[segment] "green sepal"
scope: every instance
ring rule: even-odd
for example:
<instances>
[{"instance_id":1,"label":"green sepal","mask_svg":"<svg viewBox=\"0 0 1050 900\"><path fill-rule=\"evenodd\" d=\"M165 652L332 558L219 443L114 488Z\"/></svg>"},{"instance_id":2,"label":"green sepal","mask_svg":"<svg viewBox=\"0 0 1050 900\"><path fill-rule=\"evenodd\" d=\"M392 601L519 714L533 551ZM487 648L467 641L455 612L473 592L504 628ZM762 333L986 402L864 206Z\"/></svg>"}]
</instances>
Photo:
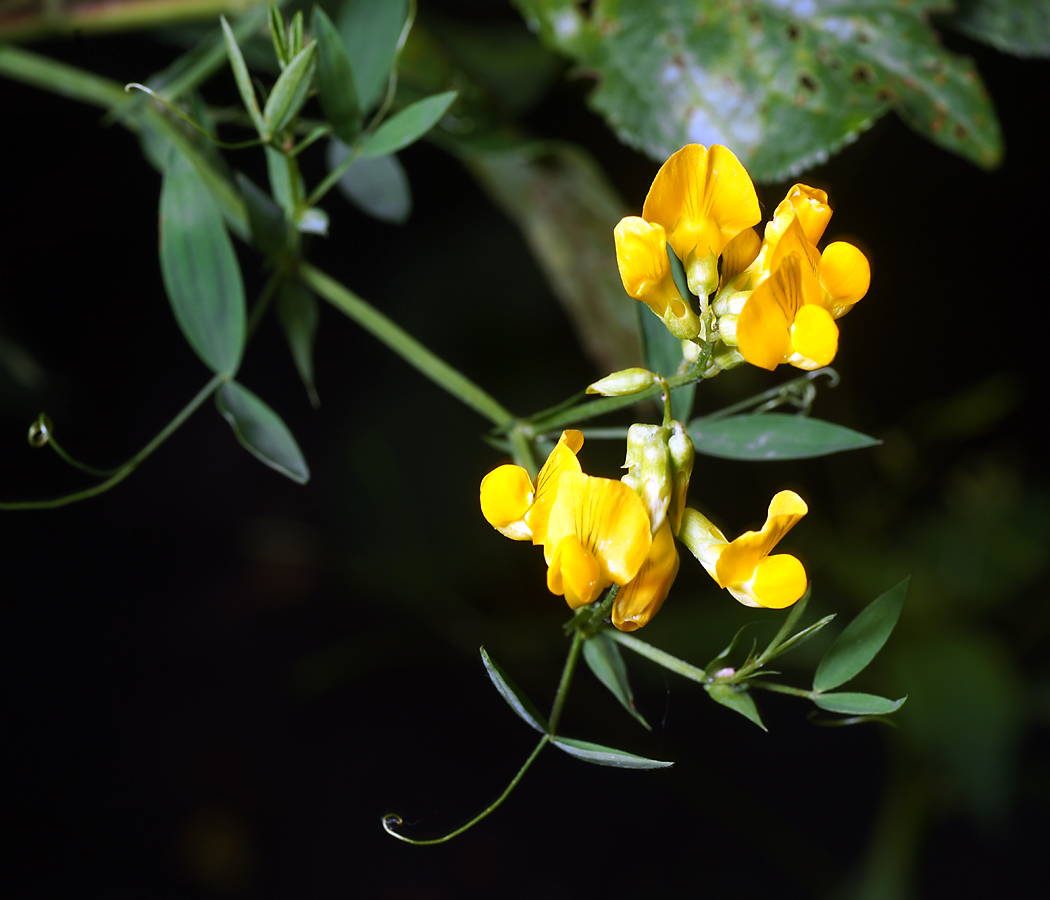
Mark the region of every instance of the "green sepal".
<instances>
[{"instance_id":1,"label":"green sepal","mask_svg":"<svg viewBox=\"0 0 1050 900\"><path fill-rule=\"evenodd\" d=\"M612 693L628 713L648 730L652 729L635 707L633 693L629 683L626 666L616 643L603 632L598 632L588 639L583 645L583 656L588 666L601 683Z\"/></svg>"},{"instance_id":2,"label":"green sepal","mask_svg":"<svg viewBox=\"0 0 1050 900\"><path fill-rule=\"evenodd\" d=\"M306 484L310 477L309 469L291 432L277 414L256 395L235 381L229 381L216 393L216 403L220 413L229 423L242 446L264 463L299 484Z\"/></svg>"},{"instance_id":3,"label":"green sepal","mask_svg":"<svg viewBox=\"0 0 1050 900\"><path fill-rule=\"evenodd\" d=\"M343 0L338 13L338 27L354 69L356 86L362 111L366 111L374 107L387 88L397 49L398 42L408 14L408 0Z\"/></svg>"},{"instance_id":4,"label":"green sepal","mask_svg":"<svg viewBox=\"0 0 1050 900\"><path fill-rule=\"evenodd\" d=\"M820 708L826 711L849 715L882 715L893 713L903 705L907 699L907 695L899 700L893 701L883 697L866 693L844 692L835 692L816 695L812 701Z\"/></svg>"},{"instance_id":5,"label":"green sepal","mask_svg":"<svg viewBox=\"0 0 1050 900\"><path fill-rule=\"evenodd\" d=\"M501 667L492 660L485 649L481 646L480 651L483 663L490 678L502 697L517 714L521 718L534 729L544 734L548 734L548 727L545 718L540 714L535 706L514 682L509 677Z\"/></svg>"},{"instance_id":6,"label":"green sepal","mask_svg":"<svg viewBox=\"0 0 1050 900\"><path fill-rule=\"evenodd\" d=\"M336 136L346 144L352 144L358 137L362 124L362 115L351 62L341 36L331 20L320 7L314 6L312 17L312 32L318 47L318 64L317 68L320 105Z\"/></svg>"},{"instance_id":7,"label":"green sepal","mask_svg":"<svg viewBox=\"0 0 1050 900\"><path fill-rule=\"evenodd\" d=\"M288 64L274 85L266 102L263 114L263 120L267 136L278 135L298 115L311 87L316 64L317 46L316 42L311 42L308 46L304 47Z\"/></svg>"},{"instance_id":8,"label":"green sepal","mask_svg":"<svg viewBox=\"0 0 1050 900\"><path fill-rule=\"evenodd\" d=\"M552 744L575 758L598 765L622 768L641 769L651 769L671 767L673 762L650 759L590 742L560 737L551 740Z\"/></svg>"},{"instance_id":9,"label":"green sepal","mask_svg":"<svg viewBox=\"0 0 1050 900\"><path fill-rule=\"evenodd\" d=\"M242 53L233 32L224 16L220 16L220 21L224 36L227 52L236 83L243 103L259 134L263 139L267 139L268 135L252 82Z\"/></svg>"},{"instance_id":10,"label":"green sepal","mask_svg":"<svg viewBox=\"0 0 1050 900\"><path fill-rule=\"evenodd\" d=\"M179 326L190 345L205 364L216 374L233 375L239 367L246 338L246 307L243 283L237 258L218 206L194 167L175 149L169 153L160 196L160 259L164 284Z\"/></svg>"},{"instance_id":11,"label":"green sepal","mask_svg":"<svg viewBox=\"0 0 1050 900\"><path fill-rule=\"evenodd\" d=\"M287 241L287 223L284 212L274 203L273 199L244 174L239 172L236 176L237 183L245 203L253 243L258 250L266 256L272 258L278 256L285 248Z\"/></svg>"},{"instance_id":12,"label":"green sepal","mask_svg":"<svg viewBox=\"0 0 1050 900\"><path fill-rule=\"evenodd\" d=\"M906 578L873 601L847 626L827 651L817 667L813 683L815 691L822 692L835 688L853 678L867 666L885 643L896 624L907 592L909 579Z\"/></svg>"},{"instance_id":13,"label":"green sepal","mask_svg":"<svg viewBox=\"0 0 1050 900\"><path fill-rule=\"evenodd\" d=\"M305 387L313 407L317 408L320 404L314 381L313 357L314 343L319 320L319 305L317 299L306 287L295 281L284 281L278 289L276 311L290 349L296 368Z\"/></svg>"},{"instance_id":14,"label":"green sepal","mask_svg":"<svg viewBox=\"0 0 1050 900\"><path fill-rule=\"evenodd\" d=\"M698 453L721 458L764 461L820 457L838 452L877 445L879 440L836 424L804 416L772 413L739 415L711 421L696 418L685 427Z\"/></svg>"},{"instance_id":15,"label":"green sepal","mask_svg":"<svg viewBox=\"0 0 1050 900\"><path fill-rule=\"evenodd\" d=\"M768 730L761 719L754 701L748 692L739 689L735 686L727 683L717 682L703 685L710 697L718 703L745 716L764 731Z\"/></svg>"},{"instance_id":16,"label":"green sepal","mask_svg":"<svg viewBox=\"0 0 1050 900\"><path fill-rule=\"evenodd\" d=\"M406 107L382 124L370 138L365 141L359 153L360 157L376 157L394 153L415 142L433 127L446 112L458 95L458 91L447 91L420 100Z\"/></svg>"}]
</instances>

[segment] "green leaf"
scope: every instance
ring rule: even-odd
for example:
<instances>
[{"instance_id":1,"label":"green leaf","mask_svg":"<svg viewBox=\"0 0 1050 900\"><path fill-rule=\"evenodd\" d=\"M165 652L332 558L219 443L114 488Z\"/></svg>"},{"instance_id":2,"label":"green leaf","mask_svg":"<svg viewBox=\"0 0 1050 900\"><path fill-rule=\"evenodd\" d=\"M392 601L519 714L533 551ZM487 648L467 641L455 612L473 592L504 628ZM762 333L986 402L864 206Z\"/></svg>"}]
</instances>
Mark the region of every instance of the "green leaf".
<instances>
[{"instance_id":1,"label":"green leaf","mask_svg":"<svg viewBox=\"0 0 1050 900\"><path fill-rule=\"evenodd\" d=\"M725 664L736 647L742 634L748 626L745 622L745 625L741 626L734 635L730 643L711 660L703 669L713 677L717 674L718 670L724 668Z\"/></svg>"},{"instance_id":2,"label":"green leaf","mask_svg":"<svg viewBox=\"0 0 1050 900\"><path fill-rule=\"evenodd\" d=\"M526 695L521 690L507 675L503 669L490 658L485 649L481 646L480 651L483 663L490 678L503 698L519 717L536 730L545 734L549 731L546 721Z\"/></svg>"},{"instance_id":3,"label":"green leaf","mask_svg":"<svg viewBox=\"0 0 1050 900\"><path fill-rule=\"evenodd\" d=\"M642 769L654 769L672 766L673 762L655 760L635 755L594 743L560 737L550 740L552 744L570 755L582 760L599 765L623 768Z\"/></svg>"},{"instance_id":4,"label":"green leaf","mask_svg":"<svg viewBox=\"0 0 1050 900\"><path fill-rule=\"evenodd\" d=\"M354 160L341 175L338 182L339 189L354 205L372 217L382 221L398 224L405 222L410 214L412 206L411 192L406 173L395 155ZM350 152L349 147L334 139L328 144L327 161L330 169L334 169L346 159Z\"/></svg>"},{"instance_id":5,"label":"green leaf","mask_svg":"<svg viewBox=\"0 0 1050 900\"><path fill-rule=\"evenodd\" d=\"M243 102L260 136L266 139L267 133L262 114L260 110L254 88L243 57L235 36L224 16L220 16L227 52L236 83Z\"/></svg>"},{"instance_id":6,"label":"green leaf","mask_svg":"<svg viewBox=\"0 0 1050 900\"><path fill-rule=\"evenodd\" d=\"M752 0L743 6L718 0L665 0L656 7L648 0L596 3L583 10L575 0L515 0L546 43L570 57L584 70L593 72L597 86L588 99L623 141L661 162L686 143L725 144L731 148L758 181L779 181L824 161L893 107L923 135L985 167L1001 160L1002 142L994 110L972 62L945 50L929 23L929 13L945 6L940 0L815 0L790 4L781 0Z\"/></svg>"},{"instance_id":7,"label":"green leaf","mask_svg":"<svg viewBox=\"0 0 1050 900\"><path fill-rule=\"evenodd\" d=\"M308 46L304 47L287 65L274 85L267 100L263 113L263 120L267 136L279 134L297 115L306 99L311 86L316 64L317 42L311 42Z\"/></svg>"},{"instance_id":8,"label":"green leaf","mask_svg":"<svg viewBox=\"0 0 1050 900\"><path fill-rule=\"evenodd\" d=\"M907 696L895 701L875 695L865 693L843 692L835 692L817 695L812 701L820 708L827 711L848 715L882 715L894 712L906 702Z\"/></svg>"},{"instance_id":9,"label":"green leaf","mask_svg":"<svg viewBox=\"0 0 1050 900\"><path fill-rule=\"evenodd\" d=\"M600 630L585 642L583 648L583 656L590 669L599 680L616 698L627 711L647 730L652 730L644 718L635 708L633 694L628 679L626 667L616 643Z\"/></svg>"},{"instance_id":10,"label":"green leaf","mask_svg":"<svg viewBox=\"0 0 1050 900\"><path fill-rule=\"evenodd\" d=\"M271 0L268 9L268 16L269 28L274 50L281 68L284 69L290 59L284 21L278 6Z\"/></svg>"},{"instance_id":11,"label":"green leaf","mask_svg":"<svg viewBox=\"0 0 1050 900\"><path fill-rule=\"evenodd\" d=\"M394 153L415 142L434 126L445 113L457 96L457 91L447 91L424 99L411 104L383 123L369 139L365 141L360 151L360 157L376 157Z\"/></svg>"},{"instance_id":12,"label":"green leaf","mask_svg":"<svg viewBox=\"0 0 1050 900\"><path fill-rule=\"evenodd\" d=\"M744 460L780 460L818 457L833 453L876 445L881 441L844 427L806 416L770 412L762 414L739 415L711 421L696 419L689 423L686 429L698 453L716 457Z\"/></svg>"},{"instance_id":13,"label":"green leaf","mask_svg":"<svg viewBox=\"0 0 1050 900\"><path fill-rule=\"evenodd\" d=\"M767 657L767 661L779 656L803 643L818 632L835 619L837 614L832 613L826 616L792 636L781 644Z\"/></svg>"},{"instance_id":14,"label":"green leaf","mask_svg":"<svg viewBox=\"0 0 1050 900\"><path fill-rule=\"evenodd\" d=\"M400 35L408 14L408 0L343 0L338 17L338 27L353 67L356 87L362 111L367 111L375 105L386 90Z\"/></svg>"},{"instance_id":15,"label":"green leaf","mask_svg":"<svg viewBox=\"0 0 1050 900\"><path fill-rule=\"evenodd\" d=\"M956 12L944 18L946 24L973 39L987 43L1004 53L1010 53L1021 57L1050 56L1050 0L955 0Z\"/></svg>"},{"instance_id":16,"label":"green leaf","mask_svg":"<svg viewBox=\"0 0 1050 900\"><path fill-rule=\"evenodd\" d=\"M286 42L289 51L289 55L293 56L299 53L303 49L304 39L304 17L303 12L300 8L289 21Z\"/></svg>"},{"instance_id":17,"label":"green leaf","mask_svg":"<svg viewBox=\"0 0 1050 900\"><path fill-rule=\"evenodd\" d=\"M273 198L289 217L295 215L298 207L298 199L303 196L304 190L301 175L297 167L283 154L271 147L264 147L271 190Z\"/></svg>"},{"instance_id":18,"label":"green leaf","mask_svg":"<svg viewBox=\"0 0 1050 900\"><path fill-rule=\"evenodd\" d=\"M267 465L300 484L308 483L310 475L308 467L292 434L276 413L254 394L236 382L232 381L225 383L216 396L216 402L220 412L230 424L239 442L251 453Z\"/></svg>"},{"instance_id":19,"label":"green leaf","mask_svg":"<svg viewBox=\"0 0 1050 900\"><path fill-rule=\"evenodd\" d=\"M169 155L160 197L160 260L165 287L177 320L188 342L204 363L217 374L233 375L239 367L245 342L246 314L244 288L237 258L219 209L194 167L174 149Z\"/></svg>"},{"instance_id":20,"label":"green leaf","mask_svg":"<svg viewBox=\"0 0 1050 900\"><path fill-rule=\"evenodd\" d=\"M352 67L342 37L329 18L320 7L314 6L312 20L312 31L318 47L318 70L319 100L325 117L332 126L335 134L346 144L352 144L360 133L362 122L362 115Z\"/></svg>"},{"instance_id":21,"label":"green leaf","mask_svg":"<svg viewBox=\"0 0 1050 900\"><path fill-rule=\"evenodd\" d=\"M741 714L757 725L764 731L768 730L761 720L756 705L748 692L741 690L730 684L717 682L710 684L705 684L705 689L713 700L724 706Z\"/></svg>"},{"instance_id":22,"label":"green leaf","mask_svg":"<svg viewBox=\"0 0 1050 900\"><path fill-rule=\"evenodd\" d=\"M821 692L835 688L853 678L868 665L885 643L896 624L907 592L909 579L906 578L871 602L842 632L828 650L819 664L814 677L814 690Z\"/></svg>"},{"instance_id":23,"label":"green leaf","mask_svg":"<svg viewBox=\"0 0 1050 900\"><path fill-rule=\"evenodd\" d=\"M245 202L253 243L258 250L270 258L278 255L285 248L287 241L287 225L284 212L274 203L273 199L242 173L238 172L236 176L238 186Z\"/></svg>"},{"instance_id":24,"label":"green leaf","mask_svg":"<svg viewBox=\"0 0 1050 900\"><path fill-rule=\"evenodd\" d=\"M313 354L314 344L319 318L318 301L310 291L296 281L284 281L278 289L276 312L283 329L297 370L307 390L312 406L318 408L319 400L314 383Z\"/></svg>"},{"instance_id":25,"label":"green leaf","mask_svg":"<svg viewBox=\"0 0 1050 900\"><path fill-rule=\"evenodd\" d=\"M645 367L670 379L676 375L684 360L681 341L673 336L662 321L643 304L635 301L636 311L642 343ZM696 386L695 382L672 391L672 417L679 421L687 421L691 413Z\"/></svg>"}]
</instances>

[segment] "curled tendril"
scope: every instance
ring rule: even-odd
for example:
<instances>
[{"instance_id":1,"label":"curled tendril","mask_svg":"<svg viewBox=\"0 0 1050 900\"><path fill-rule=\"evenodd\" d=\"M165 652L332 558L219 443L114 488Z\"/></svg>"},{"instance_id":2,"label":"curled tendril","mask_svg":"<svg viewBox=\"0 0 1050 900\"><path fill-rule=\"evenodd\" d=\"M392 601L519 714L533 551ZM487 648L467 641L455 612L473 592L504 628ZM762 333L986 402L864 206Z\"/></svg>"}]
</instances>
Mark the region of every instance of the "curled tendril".
<instances>
[{"instance_id":1,"label":"curled tendril","mask_svg":"<svg viewBox=\"0 0 1050 900\"><path fill-rule=\"evenodd\" d=\"M43 447L48 444L51 436L51 420L45 413L41 413L35 421L30 425L27 438L30 445L35 448Z\"/></svg>"}]
</instances>

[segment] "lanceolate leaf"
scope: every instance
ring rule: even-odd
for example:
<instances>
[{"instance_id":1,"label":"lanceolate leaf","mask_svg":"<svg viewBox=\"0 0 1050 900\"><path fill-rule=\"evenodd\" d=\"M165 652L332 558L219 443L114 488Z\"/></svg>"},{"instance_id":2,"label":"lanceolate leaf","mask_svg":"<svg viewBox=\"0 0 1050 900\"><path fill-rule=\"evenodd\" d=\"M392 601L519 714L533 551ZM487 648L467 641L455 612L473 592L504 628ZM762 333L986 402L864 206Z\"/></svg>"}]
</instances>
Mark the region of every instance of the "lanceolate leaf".
<instances>
[{"instance_id":1,"label":"lanceolate leaf","mask_svg":"<svg viewBox=\"0 0 1050 900\"><path fill-rule=\"evenodd\" d=\"M756 706L749 693L737 689L731 684L717 683L705 684L705 688L711 698L720 704L741 714L765 731L767 730L761 719Z\"/></svg>"},{"instance_id":2,"label":"lanceolate leaf","mask_svg":"<svg viewBox=\"0 0 1050 900\"><path fill-rule=\"evenodd\" d=\"M264 124L268 136L280 133L299 111L306 99L315 70L317 47L316 42L311 42L290 61L274 85L267 100L263 114Z\"/></svg>"},{"instance_id":3,"label":"lanceolate leaf","mask_svg":"<svg viewBox=\"0 0 1050 900\"><path fill-rule=\"evenodd\" d=\"M235 36L232 30L224 17L220 17L221 24L232 71L243 102L260 136L265 136L266 130L250 75Z\"/></svg>"},{"instance_id":4,"label":"lanceolate leaf","mask_svg":"<svg viewBox=\"0 0 1050 900\"><path fill-rule=\"evenodd\" d=\"M239 367L245 340L246 316L244 289L237 258L218 207L195 169L179 152L172 150L169 154L160 200L160 258L164 283L177 320L187 340L204 363L217 374L233 375Z\"/></svg>"},{"instance_id":5,"label":"lanceolate leaf","mask_svg":"<svg viewBox=\"0 0 1050 900\"><path fill-rule=\"evenodd\" d=\"M408 1L403 0L342 0L338 18L338 27L354 69L356 86L362 110L368 111L377 103L386 91L398 41L408 13Z\"/></svg>"},{"instance_id":6,"label":"lanceolate leaf","mask_svg":"<svg viewBox=\"0 0 1050 900\"><path fill-rule=\"evenodd\" d=\"M589 99L625 142L662 161L686 143L724 144L734 151L758 181L779 181L825 160L892 108L926 137L983 166L997 165L1002 155L1001 136L991 103L970 60L946 52L929 23L929 13L945 8L942 0L808 0L801 2L766 0L727 4L724 0L625 0L596 2L583 9L575 0L515 0L546 42L597 76L597 86Z\"/></svg>"},{"instance_id":7,"label":"lanceolate leaf","mask_svg":"<svg viewBox=\"0 0 1050 900\"><path fill-rule=\"evenodd\" d=\"M629 683L626 668L618 647L606 634L599 632L585 642L583 648L584 658L592 672L609 690L627 711L646 729L651 728L634 706L633 693Z\"/></svg>"},{"instance_id":8,"label":"lanceolate leaf","mask_svg":"<svg viewBox=\"0 0 1050 900\"><path fill-rule=\"evenodd\" d=\"M515 683L507 675L502 668L489 657L486 650L482 647L480 653L488 675L503 698L514 711L528 724L536 730L542 733L547 733L547 724L545 719L538 711L534 705Z\"/></svg>"},{"instance_id":9,"label":"lanceolate leaf","mask_svg":"<svg viewBox=\"0 0 1050 900\"><path fill-rule=\"evenodd\" d=\"M754 414L735 416L709 421L697 419L689 423L687 431L698 453L725 458L745 460L779 460L818 457L833 453L876 445L880 442L876 439L844 427L810 417L771 412L758 415Z\"/></svg>"},{"instance_id":10,"label":"lanceolate leaf","mask_svg":"<svg viewBox=\"0 0 1050 900\"><path fill-rule=\"evenodd\" d=\"M313 357L314 342L319 319L318 301L310 291L298 282L286 281L279 288L277 299L277 314L289 345L296 368L306 388L312 404L315 408L320 405L314 382Z\"/></svg>"},{"instance_id":11,"label":"lanceolate leaf","mask_svg":"<svg viewBox=\"0 0 1050 900\"><path fill-rule=\"evenodd\" d=\"M599 765L623 768L644 769L664 768L673 765L673 762L650 759L593 743L572 739L559 737L550 741L554 746L579 759Z\"/></svg>"},{"instance_id":12,"label":"lanceolate leaf","mask_svg":"<svg viewBox=\"0 0 1050 900\"><path fill-rule=\"evenodd\" d=\"M819 664L814 677L814 690L822 692L830 690L850 680L867 666L885 643L896 624L906 595L909 579L905 579L872 601L843 631L828 650Z\"/></svg>"},{"instance_id":13,"label":"lanceolate leaf","mask_svg":"<svg viewBox=\"0 0 1050 900\"><path fill-rule=\"evenodd\" d=\"M364 143L360 153L361 157L375 157L394 153L418 140L440 120L457 96L457 91L447 91L418 101L401 110L395 115L381 125L371 137Z\"/></svg>"},{"instance_id":14,"label":"lanceolate leaf","mask_svg":"<svg viewBox=\"0 0 1050 900\"><path fill-rule=\"evenodd\" d=\"M864 693L840 692L834 692L819 695L814 698L814 702L818 707L827 711L850 715L882 715L894 712L902 706L906 700L907 696L895 701L875 695Z\"/></svg>"},{"instance_id":15,"label":"lanceolate leaf","mask_svg":"<svg viewBox=\"0 0 1050 900\"><path fill-rule=\"evenodd\" d=\"M350 144L356 139L361 129L362 115L351 62L341 36L321 7L315 6L312 19L312 31L318 47L318 74L319 98L322 109L337 136L345 143Z\"/></svg>"},{"instance_id":16,"label":"lanceolate leaf","mask_svg":"<svg viewBox=\"0 0 1050 900\"><path fill-rule=\"evenodd\" d=\"M233 380L225 384L216 395L216 401L220 412L230 424L241 444L251 453L267 465L295 481L304 485L309 479L310 475L308 467L292 434L276 413L254 394Z\"/></svg>"}]
</instances>

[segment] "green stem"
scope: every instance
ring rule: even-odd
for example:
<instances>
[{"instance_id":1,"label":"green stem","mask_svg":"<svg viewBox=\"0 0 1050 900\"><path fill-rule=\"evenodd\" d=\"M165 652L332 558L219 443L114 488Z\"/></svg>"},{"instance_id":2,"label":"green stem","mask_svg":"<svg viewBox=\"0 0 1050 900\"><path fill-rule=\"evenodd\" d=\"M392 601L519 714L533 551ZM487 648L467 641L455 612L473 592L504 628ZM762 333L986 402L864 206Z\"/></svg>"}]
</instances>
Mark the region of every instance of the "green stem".
<instances>
[{"instance_id":1,"label":"green stem","mask_svg":"<svg viewBox=\"0 0 1050 900\"><path fill-rule=\"evenodd\" d=\"M611 628L607 633L613 640L669 670L677 673L690 680L700 683L707 683L707 676L705 671L630 635Z\"/></svg>"},{"instance_id":2,"label":"green stem","mask_svg":"<svg viewBox=\"0 0 1050 900\"><path fill-rule=\"evenodd\" d=\"M96 468L83 463L75 459L61 447L52 435L48 438L47 446L51 447L61 459L73 467L95 477L102 478L107 478L118 473L122 467L105 470Z\"/></svg>"},{"instance_id":3,"label":"green stem","mask_svg":"<svg viewBox=\"0 0 1050 900\"><path fill-rule=\"evenodd\" d=\"M602 628L604 621L612 607L620 587L619 585L613 584L600 604L595 607L588 618L580 625L579 630L584 633L585 638L589 638Z\"/></svg>"},{"instance_id":4,"label":"green stem","mask_svg":"<svg viewBox=\"0 0 1050 900\"><path fill-rule=\"evenodd\" d=\"M325 195L335 186L339 179L352 163L357 160L361 145L360 139L350 148L347 156L340 164L330 171L326 177L319 183L306 199L304 204L305 208L316 206Z\"/></svg>"},{"instance_id":5,"label":"green stem","mask_svg":"<svg viewBox=\"0 0 1050 900\"><path fill-rule=\"evenodd\" d=\"M554 736L568 695L568 690L571 683L581 650L586 639L582 629L577 629L574 634L573 639L563 670L561 678L554 701L548 724L548 736Z\"/></svg>"},{"instance_id":6,"label":"green stem","mask_svg":"<svg viewBox=\"0 0 1050 900\"><path fill-rule=\"evenodd\" d=\"M341 284L312 265L302 264L298 273L301 281L372 334L405 360L445 390L495 424L499 425L514 420L513 415L482 389L445 362L383 314Z\"/></svg>"},{"instance_id":7,"label":"green stem","mask_svg":"<svg viewBox=\"0 0 1050 900\"><path fill-rule=\"evenodd\" d=\"M387 833L401 841L418 846L444 843L469 829L497 809L516 786L544 747L550 741L550 735L544 735L528 758L500 796L488 807L474 818L459 828L441 837L427 840L418 840L407 837L395 831L394 827L402 825L403 821L399 816L392 814L384 816L382 820L382 826Z\"/></svg>"},{"instance_id":8,"label":"green stem","mask_svg":"<svg viewBox=\"0 0 1050 900\"><path fill-rule=\"evenodd\" d=\"M28 501L0 503L0 510L46 509L59 507L96 496L110 489L130 475L138 465L148 457L219 387L229 379L229 375L216 375L208 383L164 429L137 454L122 466L107 480L90 488L54 499L43 501Z\"/></svg>"},{"instance_id":9,"label":"green stem","mask_svg":"<svg viewBox=\"0 0 1050 900\"><path fill-rule=\"evenodd\" d=\"M525 468L531 478L534 482L540 469L536 460L530 432L519 424L511 429L508 434L515 464Z\"/></svg>"},{"instance_id":10,"label":"green stem","mask_svg":"<svg viewBox=\"0 0 1050 900\"><path fill-rule=\"evenodd\" d=\"M814 700L818 692L795 688L789 686L758 680L752 680L748 682L748 686L752 688L757 688L773 692ZM729 683L735 683L731 678Z\"/></svg>"},{"instance_id":11,"label":"green stem","mask_svg":"<svg viewBox=\"0 0 1050 900\"><path fill-rule=\"evenodd\" d=\"M805 385L823 374L832 379L832 386L838 382L839 377L836 371L828 366L808 373L801 376L712 413L692 420L693 421L713 422L758 405L766 401L779 398L786 398L792 392L796 385Z\"/></svg>"}]
</instances>

